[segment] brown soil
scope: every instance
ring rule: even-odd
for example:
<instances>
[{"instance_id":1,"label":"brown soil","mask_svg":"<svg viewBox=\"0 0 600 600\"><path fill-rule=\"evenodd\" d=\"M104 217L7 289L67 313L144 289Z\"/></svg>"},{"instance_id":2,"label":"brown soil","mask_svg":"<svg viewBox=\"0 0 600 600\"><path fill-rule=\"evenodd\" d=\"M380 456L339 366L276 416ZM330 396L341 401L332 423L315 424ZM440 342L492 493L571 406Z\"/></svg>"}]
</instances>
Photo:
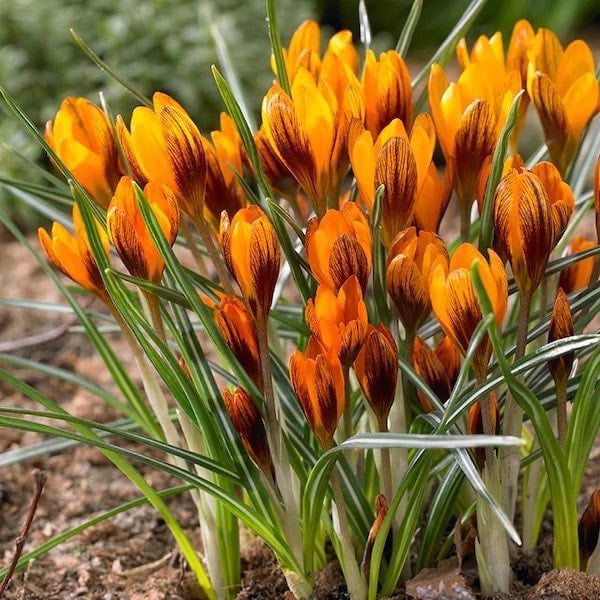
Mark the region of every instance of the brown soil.
<instances>
[{"instance_id":1,"label":"brown soil","mask_svg":"<svg viewBox=\"0 0 600 600\"><path fill-rule=\"evenodd\" d=\"M15 575L5 596L9 600L59 599L84 598L92 600L177 600L201 598L163 521L151 507L142 506L89 529L34 561L26 572ZM98 451L83 446L60 454L2 468L0 472L0 563L6 566L13 555L15 541L24 519L33 489L32 468L43 469L48 478L24 551L30 550L57 534L113 507L138 497L139 493ZM80 334L68 333L42 343L29 344L26 337L55 328L67 320L67 316L0 306L0 345L11 342L19 355L62 367L91 378L110 389L111 383L100 361ZM568 570L543 574L550 566L549 546L544 546L535 557L520 557L515 563L514 594L495 598L532 599L600 599L600 580ZM5 238L0 230L0 296L60 302L59 296L37 265L20 245ZM284 578L273 557L262 542L252 539L244 544L244 575L239 600L289 599ZM104 422L115 420L118 415L88 393L38 374L8 366L10 371L59 403L72 414ZM464 585L438 585L424 590L422 598L444 600L476 598L472 589L477 589L476 573L464 566ZM321 600L340 600L348 598L338 564L334 560L317 578L317 598ZM194 506L187 494L169 500L169 505L196 545L200 547ZM0 453L42 441L40 435L0 428ZM0 384L0 403L7 405L33 408L34 404L4 384ZM136 465L156 490L179 483L161 473ZM595 468L589 472L592 487L600 480L600 469ZM401 590L389 600L410 598Z\"/></svg>"}]
</instances>

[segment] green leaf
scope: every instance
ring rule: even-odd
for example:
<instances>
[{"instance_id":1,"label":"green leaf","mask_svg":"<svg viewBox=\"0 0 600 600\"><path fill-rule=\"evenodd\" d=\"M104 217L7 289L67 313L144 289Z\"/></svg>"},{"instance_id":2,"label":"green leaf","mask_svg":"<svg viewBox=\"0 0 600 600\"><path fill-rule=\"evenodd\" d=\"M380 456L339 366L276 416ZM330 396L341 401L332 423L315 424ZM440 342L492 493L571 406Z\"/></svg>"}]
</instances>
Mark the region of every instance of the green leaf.
<instances>
[{"instance_id":1,"label":"green leaf","mask_svg":"<svg viewBox=\"0 0 600 600\"><path fill-rule=\"evenodd\" d=\"M413 0L412 6L396 46L396 51L401 57L405 58L408 49L413 38L414 32L420 18L422 8L423 4L423 0Z\"/></svg>"},{"instance_id":2,"label":"green leaf","mask_svg":"<svg viewBox=\"0 0 600 600\"><path fill-rule=\"evenodd\" d=\"M275 0L267 0L266 4L268 28L272 51L275 61L277 73L277 77L283 90L291 97L291 89L281 42L276 11Z\"/></svg>"},{"instance_id":3,"label":"green leaf","mask_svg":"<svg viewBox=\"0 0 600 600\"><path fill-rule=\"evenodd\" d=\"M552 500L554 520L554 542L553 551L555 568L569 567L579 569L579 553L577 531L576 493L573 488L567 462L553 431L547 416L537 399L525 385L515 377L505 356L497 325L495 320L489 323L488 330L492 345L506 383L515 401L529 417L535 429L544 458ZM476 263L471 268L472 278L482 311L486 315L493 315L493 309L482 281Z\"/></svg>"},{"instance_id":4,"label":"green leaf","mask_svg":"<svg viewBox=\"0 0 600 600\"><path fill-rule=\"evenodd\" d=\"M472 0L453 29L423 68L413 80L412 85L413 91L428 77L431 66L435 63L439 64L443 67L455 51L456 46L459 40L464 36L479 14L485 5L487 0ZM427 88L425 88L418 99L415 103L414 113L419 113L424 103L427 92Z\"/></svg>"},{"instance_id":5,"label":"green leaf","mask_svg":"<svg viewBox=\"0 0 600 600\"><path fill-rule=\"evenodd\" d=\"M144 105L148 107L152 106L152 102L115 73L83 40L80 36L74 29L70 29L71 34L75 42L92 61L95 64L111 78L125 89L135 98Z\"/></svg>"}]
</instances>

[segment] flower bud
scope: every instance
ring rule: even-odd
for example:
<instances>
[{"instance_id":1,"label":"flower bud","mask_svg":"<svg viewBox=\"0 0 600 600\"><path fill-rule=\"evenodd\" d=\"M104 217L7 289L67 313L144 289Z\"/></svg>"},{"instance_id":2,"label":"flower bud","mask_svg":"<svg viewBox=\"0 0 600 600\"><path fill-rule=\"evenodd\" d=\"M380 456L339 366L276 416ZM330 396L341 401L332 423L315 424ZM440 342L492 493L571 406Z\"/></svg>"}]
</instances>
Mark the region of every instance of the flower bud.
<instances>
[{"instance_id":1,"label":"flower bud","mask_svg":"<svg viewBox=\"0 0 600 600\"><path fill-rule=\"evenodd\" d=\"M263 211L257 205L252 205L238 211L231 221L224 210L221 216L221 245L225 261L229 270L237 282L255 318L265 319L269 312L280 268L280 249L275 229Z\"/></svg>"},{"instance_id":2,"label":"flower bud","mask_svg":"<svg viewBox=\"0 0 600 600\"><path fill-rule=\"evenodd\" d=\"M449 375L444 366L432 348L420 338L416 336L414 347L412 360L415 371L434 393L443 404L450 397L451 389L451 383ZM425 395L421 392L417 391L419 400L425 411L429 412L433 410L433 407Z\"/></svg>"},{"instance_id":3,"label":"flower bud","mask_svg":"<svg viewBox=\"0 0 600 600\"><path fill-rule=\"evenodd\" d=\"M394 400L398 374L398 353L396 344L390 332L382 323L376 328L370 325L366 336L364 344L355 361L355 370L362 390L378 421L380 428L385 424Z\"/></svg>"},{"instance_id":4,"label":"flower bud","mask_svg":"<svg viewBox=\"0 0 600 600\"><path fill-rule=\"evenodd\" d=\"M164 261L151 237L140 210L132 181L129 177L122 177L107 210L107 227L112 242L124 265L133 276L156 283L160 282L164 268ZM177 236L180 216L175 196L167 187L155 182L149 182L144 189L144 194L169 244L173 244Z\"/></svg>"},{"instance_id":5,"label":"flower bud","mask_svg":"<svg viewBox=\"0 0 600 600\"><path fill-rule=\"evenodd\" d=\"M492 305L497 324L501 325L506 311L508 292L507 275L501 260L493 250L489 250L489 262L470 244L464 243L453 253L447 273L442 265L437 265L431 278L430 295L433 311L443 330L454 342L463 354L466 354L469 343L475 329L483 317L471 276L471 265L477 263L482 282ZM486 335L475 354L472 365L480 376L486 372L491 352L491 344Z\"/></svg>"},{"instance_id":6,"label":"flower bud","mask_svg":"<svg viewBox=\"0 0 600 600\"><path fill-rule=\"evenodd\" d=\"M366 289L371 268L372 245L368 222L355 203L347 202L340 211L331 208L319 221L315 217L309 221L306 231L305 242L307 257L314 277L320 284L324 284L336 291L354 274L357 278L364 293Z\"/></svg>"},{"instance_id":7,"label":"flower bud","mask_svg":"<svg viewBox=\"0 0 600 600\"><path fill-rule=\"evenodd\" d=\"M344 378L341 364L336 354L327 351L315 336L310 337L305 353L298 350L290 357L290 380L308 422L323 449L329 449L340 418L344 410L345 398Z\"/></svg>"},{"instance_id":8,"label":"flower bud","mask_svg":"<svg viewBox=\"0 0 600 600\"><path fill-rule=\"evenodd\" d=\"M388 512L388 504L384 494L378 494L375 499L375 519L370 529L361 564L361 568L367 580L368 578L373 547L382 524Z\"/></svg>"},{"instance_id":9,"label":"flower bud","mask_svg":"<svg viewBox=\"0 0 600 600\"><path fill-rule=\"evenodd\" d=\"M108 205L121 175L118 151L115 143L111 124L105 113L98 107L84 98L69 97L63 100L54 121L47 121L45 132L45 139L60 159L69 169L75 178L98 204L104 208Z\"/></svg>"},{"instance_id":10,"label":"flower bud","mask_svg":"<svg viewBox=\"0 0 600 600\"><path fill-rule=\"evenodd\" d=\"M108 301L108 295L99 269L90 247L88 238L82 218L77 204L73 204L73 220L75 235L71 234L61 223L54 222L52 226L51 237L44 228L38 228L38 235L41 246L52 265L68 277L88 291L105 301ZM105 253L109 255L109 242L105 231L97 223L97 228Z\"/></svg>"},{"instance_id":11,"label":"flower bud","mask_svg":"<svg viewBox=\"0 0 600 600\"><path fill-rule=\"evenodd\" d=\"M223 389L223 398L226 409L248 453L257 465L267 476L272 477L273 471L273 466L265 429L260 413L249 394L242 387L237 387L233 393L228 389Z\"/></svg>"},{"instance_id":12,"label":"flower bud","mask_svg":"<svg viewBox=\"0 0 600 600\"><path fill-rule=\"evenodd\" d=\"M414 331L422 324L431 311L429 292L431 276L436 266L440 264L447 268L448 262L448 252L442 240L435 234L425 231L416 232L415 227L410 227L398 234L391 246L388 257L387 276L387 283L388 291L396 306L400 319L407 330Z\"/></svg>"},{"instance_id":13,"label":"flower bud","mask_svg":"<svg viewBox=\"0 0 600 600\"><path fill-rule=\"evenodd\" d=\"M548 336L548 342L550 343L573 335L573 324L572 315L567 297L562 288L559 288L557 294L551 316L550 323L550 328ZM548 367L554 380L566 381L572 369L574 358L574 352L569 352L559 357L552 359L548 362Z\"/></svg>"},{"instance_id":14,"label":"flower bud","mask_svg":"<svg viewBox=\"0 0 600 600\"><path fill-rule=\"evenodd\" d=\"M225 341L246 372L259 389L262 389L262 375L256 326L253 318L243 302L235 297L223 296L219 306L215 310L213 315L215 322Z\"/></svg>"},{"instance_id":15,"label":"flower bud","mask_svg":"<svg viewBox=\"0 0 600 600\"><path fill-rule=\"evenodd\" d=\"M327 350L333 350L337 352L343 366L350 366L355 359L363 343L367 329L368 321L367 311L358 279L353 275L341 286L337 294L325 285L319 285L315 300L309 299L306 308L306 320L312 334L316 336Z\"/></svg>"},{"instance_id":16,"label":"flower bud","mask_svg":"<svg viewBox=\"0 0 600 600\"><path fill-rule=\"evenodd\" d=\"M132 113L130 134L121 119L117 121L117 130L122 149L134 178L144 178L137 183L142 184L151 180L169 187L175 195L181 209L193 218L203 218L207 173L207 162L204 146L204 140L197 127L182 106L165 93L156 92L153 97L153 108L145 107L137 107Z\"/></svg>"}]
</instances>

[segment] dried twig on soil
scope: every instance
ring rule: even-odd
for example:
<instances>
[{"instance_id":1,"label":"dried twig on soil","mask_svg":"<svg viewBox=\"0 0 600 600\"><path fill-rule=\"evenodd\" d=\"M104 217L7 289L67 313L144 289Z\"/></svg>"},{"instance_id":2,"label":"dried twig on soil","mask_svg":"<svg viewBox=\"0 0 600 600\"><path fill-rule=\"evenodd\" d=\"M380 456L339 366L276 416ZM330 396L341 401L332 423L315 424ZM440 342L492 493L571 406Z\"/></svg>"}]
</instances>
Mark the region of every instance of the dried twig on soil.
<instances>
[{"instance_id":1,"label":"dried twig on soil","mask_svg":"<svg viewBox=\"0 0 600 600\"><path fill-rule=\"evenodd\" d=\"M35 487L28 511L20 534L15 541L15 553L9 567L5 577L0 586L0 598L2 598L17 567L18 561L21 555L41 498L42 493L46 480L46 475L44 471L35 468L32 473L35 483Z\"/></svg>"}]
</instances>

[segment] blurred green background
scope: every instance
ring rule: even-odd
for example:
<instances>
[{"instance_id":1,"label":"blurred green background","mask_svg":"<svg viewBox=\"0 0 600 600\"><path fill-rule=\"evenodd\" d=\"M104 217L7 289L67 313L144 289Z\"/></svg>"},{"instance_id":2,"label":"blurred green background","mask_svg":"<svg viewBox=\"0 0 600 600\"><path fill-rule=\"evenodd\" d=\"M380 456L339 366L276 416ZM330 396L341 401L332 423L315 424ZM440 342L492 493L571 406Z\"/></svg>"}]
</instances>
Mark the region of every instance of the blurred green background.
<instances>
[{"instance_id":1,"label":"blurred green background","mask_svg":"<svg viewBox=\"0 0 600 600\"><path fill-rule=\"evenodd\" d=\"M264 0L219 0L94 0L84 5L78 0L0 0L0 83L10 91L40 128L54 115L62 98L68 95L86 96L97 103L99 91L103 91L112 110L128 119L135 102L130 95L96 67L73 42L69 32L71 26L119 74L148 97L157 89L169 93L182 103L205 132L215 127L222 106L210 73L210 64L218 62L211 33L211 24L217 26L229 50L249 106L258 112L261 99L271 80ZM507 36L517 18L527 17L534 26L550 26L565 40L580 28L599 23L599 0L574 0L559 2L555 0L508 0L501 3L489 1L469 36L470 41L481 32L490 34L499 29ZM278 12L284 46L297 25L306 18L316 18L332 30L350 27L358 40L358 0L277 0ZM445 37L467 5L467 1L425 0L411 53L426 58ZM375 50L394 46L411 4L409 0L387 1L367 0ZM0 115L0 142L18 148L29 156L42 159L40 152L10 117ZM0 149L0 173L4 176L31 178L3 145Z\"/></svg>"}]
</instances>

